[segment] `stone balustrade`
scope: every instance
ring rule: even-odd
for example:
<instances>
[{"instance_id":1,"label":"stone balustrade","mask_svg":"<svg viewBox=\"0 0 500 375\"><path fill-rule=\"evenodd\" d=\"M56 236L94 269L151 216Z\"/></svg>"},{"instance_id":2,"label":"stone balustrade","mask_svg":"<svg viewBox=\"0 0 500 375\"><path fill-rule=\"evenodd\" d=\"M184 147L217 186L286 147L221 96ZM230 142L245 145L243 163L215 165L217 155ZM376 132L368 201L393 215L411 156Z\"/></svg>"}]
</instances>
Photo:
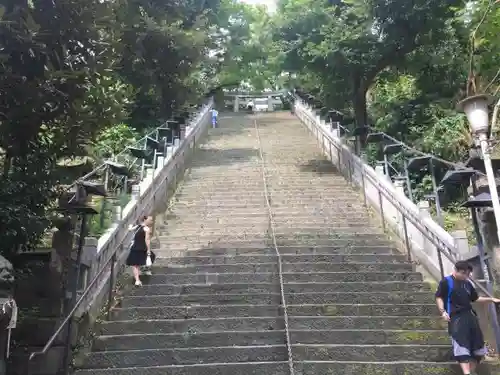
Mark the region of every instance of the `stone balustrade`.
<instances>
[{"instance_id":1,"label":"stone balustrade","mask_svg":"<svg viewBox=\"0 0 500 375\"><path fill-rule=\"evenodd\" d=\"M147 169L142 181L132 187L131 201L115 216L115 221L107 231L98 239L86 238L82 256L82 264L87 271L83 273L83 279L81 283L81 291L85 290L88 284L101 272L104 266L108 269L101 274L77 312L76 317L88 312L95 316L102 307L110 284L111 257L116 253L116 263L113 268L116 274L124 263L133 232L128 229L130 225L134 225L139 217L143 215L155 215L165 206L174 190L178 180L178 175L184 172L186 163L191 156L200 140L206 133L211 122L210 111L213 101L204 107L186 128L184 138L167 149L166 157L158 157L157 169Z\"/></svg>"},{"instance_id":2,"label":"stone balustrade","mask_svg":"<svg viewBox=\"0 0 500 375\"><path fill-rule=\"evenodd\" d=\"M385 229L394 234L400 239L410 259L419 263L437 280L441 279L440 261L442 262L444 273L448 274L452 271L454 262L461 259L470 259L478 255L477 250L469 247L468 242L463 240L463 231L449 233L433 220L430 215L428 202L419 202L415 204L406 197L403 186L399 181L392 182L390 178L384 174L383 167L379 166L373 168L356 155L340 136L337 129L333 129L306 103L297 98L295 105L295 113L309 129L317 139L325 154L345 177L356 187L361 191L366 204L379 214Z\"/></svg>"}]
</instances>

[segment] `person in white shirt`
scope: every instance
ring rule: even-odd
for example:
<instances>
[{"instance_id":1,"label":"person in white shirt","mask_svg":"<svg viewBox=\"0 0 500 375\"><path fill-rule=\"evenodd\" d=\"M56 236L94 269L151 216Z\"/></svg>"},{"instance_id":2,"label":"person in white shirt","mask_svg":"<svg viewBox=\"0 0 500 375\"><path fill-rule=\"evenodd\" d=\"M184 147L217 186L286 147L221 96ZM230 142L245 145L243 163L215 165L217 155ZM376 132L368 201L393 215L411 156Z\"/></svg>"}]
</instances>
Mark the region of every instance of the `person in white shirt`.
<instances>
[{"instance_id":1,"label":"person in white shirt","mask_svg":"<svg viewBox=\"0 0 500 375\"><path fill-rule=\"evenodd\" d=\"M216 128L217 126L217 122L218 112L214 107L211 111L212 121L213 128Z\"/></svg>"}]
</instances>

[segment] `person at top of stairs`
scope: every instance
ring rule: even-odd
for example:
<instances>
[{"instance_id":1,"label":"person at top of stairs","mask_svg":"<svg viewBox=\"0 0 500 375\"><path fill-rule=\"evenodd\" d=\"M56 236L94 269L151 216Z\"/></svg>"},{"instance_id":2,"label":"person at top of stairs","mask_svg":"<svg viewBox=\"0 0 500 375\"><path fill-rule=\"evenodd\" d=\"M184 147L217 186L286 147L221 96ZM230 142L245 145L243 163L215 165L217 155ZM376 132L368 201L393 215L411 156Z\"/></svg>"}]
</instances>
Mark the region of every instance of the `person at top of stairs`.
<instances>
[{"instance_id":1,"label":"person at top of stairs","mask_svg":"<svg viewBox=\"0 0 500 375\"><path fill-rule=\"evenodd\" d=\"M133 239L126 262L127 266L132 266L136 287L142 285L140 278L140 266L146 266L148 257L151 259L154 255L151 251L151 227L153 223L153 219L152 216L143 216L139 221L137 225L130 229L135 231Z\"/></svg>"},{"instance_id":2,"label":"person at top of stairs","mask_svg":"<svg viewBox=\"0 0 500 375\"><path fill-rule=\"evenodd\" d=\"M436 294L436 302L443 319L448 322L448 331L451 337L454 357L459 363L464 375L469 375L474 373L477 363L479 363L487 353L482 332L479 323L477 316L472 307L472 302L500 303L500 299L485 297L479 297L477 292L469 279L472 272L472 266L465 261L460 261L455 264L455 271L449 276L440 281Z\"/></svg>"}]
</instances>

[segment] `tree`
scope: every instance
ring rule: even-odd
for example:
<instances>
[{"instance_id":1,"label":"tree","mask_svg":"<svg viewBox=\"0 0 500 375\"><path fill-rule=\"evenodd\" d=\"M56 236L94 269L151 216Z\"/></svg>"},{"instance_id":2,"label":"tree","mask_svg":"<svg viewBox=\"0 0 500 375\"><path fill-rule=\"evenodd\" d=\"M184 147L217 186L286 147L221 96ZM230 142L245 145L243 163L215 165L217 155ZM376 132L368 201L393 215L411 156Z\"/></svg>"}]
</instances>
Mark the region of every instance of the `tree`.
<instances>
[{"instance_id":1,"label":"tree","mask_svg":"<svg viewBox=\"0 0 500 375\"><path fill-rule=\"evenodd\" d=\"M59 185L67 181L60 173L59 160L87 155L99 134L101 143L107 134L112 138L119 129L111 130L115 124L126 120L137 127L151 126L170 115L190 101L197 103L201 87L191 85L196 79L198 70L208 54L219 5L219 0L187 0L174 3L163 0L148 1L136 0L98 1L84 0L0 0L0 163L2 167L0 186L0 228L3 234L0 252L9 255L19 250L35 248L50 223L47 210L55 203Z\"/></svg>"},{"instance_id":2,"label":"tree","mask_svg":"<svg viewBox=\"0 0 500 375\"><path fill-rule=\"evenodd\" d=\"M287 59L286 68L298 72L305 67L319 74L323 80L341 92L331 97L340 101L350 100L357 126L363 126L369 123L367 112L367 93L378 75L389 67L403 64L407 55L421 46L437 44L445 33L448 20L455 15L454 5L458 6L460 2L439 0L430 2L425 0L409 1L392 1L372 0L367 2L359 0L337 1L329 6L310 0L291 0L281 2L280 7L281 21L276 37L283 41Z\"/></svg>"}]
</instances>

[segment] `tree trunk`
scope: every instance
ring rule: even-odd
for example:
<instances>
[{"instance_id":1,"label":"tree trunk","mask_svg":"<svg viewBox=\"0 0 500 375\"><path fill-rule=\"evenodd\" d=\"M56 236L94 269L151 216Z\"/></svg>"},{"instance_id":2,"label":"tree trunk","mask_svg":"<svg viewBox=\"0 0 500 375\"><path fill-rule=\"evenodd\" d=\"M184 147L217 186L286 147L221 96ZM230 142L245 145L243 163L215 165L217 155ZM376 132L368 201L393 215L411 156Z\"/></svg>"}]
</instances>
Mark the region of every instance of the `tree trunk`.
<instances>
[{"instance_id":1,"label":"tree trunk","mask_svg":"<svg viewBox=\"0 0 500 375\"><path fill-rule=\"evenodd\" d=\"M353 106L354 110L355 120L356 127L363 127L368 125L367 105L366 94L367 91L363 89L359 89L355 91L353 98Z\"/></svg>"},{"instance_id":2,"label":"tree trunk","mask_svg":"<svg viewBox=\"0 0 500 375\"><path fill-rule=\"evenodd\" d=\"M12 158L11 154L7 151L4 158L3 169L3 177L6 178L7 178L11 169L12 165Z\"/></svg>"},{"instance_id":3,"label":"tree trunk","mask_svg":"<svg viewBox=\"0 0 500 375\"><path fill-rule=\"evenodd\" d=\"M356 127L359 128L364 127L368 125L367 105L366 92L368 91L363 88L358 86L354 91L353 98L353 103L355 123ZM357 137L355 153L359 155L360 151L364 149L366 142L366 133L364 132Z\"/></svg>"}]
</instances>

